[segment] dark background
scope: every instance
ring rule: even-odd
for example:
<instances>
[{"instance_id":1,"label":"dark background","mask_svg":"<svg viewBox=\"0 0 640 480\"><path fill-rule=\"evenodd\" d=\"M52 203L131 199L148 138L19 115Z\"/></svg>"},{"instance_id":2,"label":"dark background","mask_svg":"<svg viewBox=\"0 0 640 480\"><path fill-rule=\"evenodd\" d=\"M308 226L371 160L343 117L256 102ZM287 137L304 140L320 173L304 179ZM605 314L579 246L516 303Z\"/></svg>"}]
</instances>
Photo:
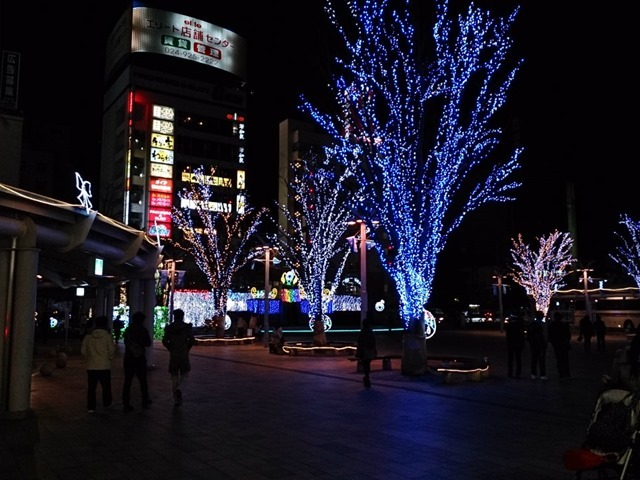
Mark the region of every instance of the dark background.
<instances>
[{"instance_id":1,"label":"dark background","mask_svg":"<svg viewBox=\"0 0 640 480\"><path fill-rule=\"evenodd\" d=\"M516 2L512 0L475 2L504 14L520 4L520 11L513 27L514 57L525 61L512 88L504 123L506 142L523 145L522 168L517 177L524 183L510 205L489 205L472 215L452 238L438 269L451 270L455 262L501 263L509 260L510 239L522 231L526 240L567 228L566 188L569 181L575 189L578 226L576 240L578 261L593 268L595 276L621 274L608 257L616 243L614 233L621 213L638 214L632 126L638 125L633 106L637 104L637 91L631 79L637 53L631 41L633 15L617 7L618 3L590 5L577 1L527 0ZM338 52L320 0L267 2L237 1L225 5L185 0L178 2L154 2L160 8L188 12L240 34L249 41L249 87L252 93L248 122L249 147L247 180L251 196L248 201L257 206L271 206L277 187L278 123L295 114L301 92L324 103L331 60ZM88 180L96 182L100 155L104 49L105 38L128 3L121 1L97 2L82 8L64 2L44 9L28 3L0 0L0 48L22 52L19 104L27 126L57 122L73 126L73 137L68 162ZM420 22L429 32L433 24L432 18Z\"/></svg>"}]
</instances>

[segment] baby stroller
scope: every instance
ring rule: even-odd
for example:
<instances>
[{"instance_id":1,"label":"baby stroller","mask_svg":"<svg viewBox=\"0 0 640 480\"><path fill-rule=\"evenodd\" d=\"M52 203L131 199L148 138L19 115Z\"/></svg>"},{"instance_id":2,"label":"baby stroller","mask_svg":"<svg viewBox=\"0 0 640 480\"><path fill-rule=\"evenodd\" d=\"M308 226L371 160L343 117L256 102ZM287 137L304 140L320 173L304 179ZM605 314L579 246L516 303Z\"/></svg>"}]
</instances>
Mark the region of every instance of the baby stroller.
<instances>
[{"instance_id":1,"label":"baby stroller","mask_svg":"<svg viewBox=\"0 0 640 480\"><path fill-rule=\"evenodd\" d=\"M602 392L598 397L587 430L585 439L580 447L565 451L563 459L565 468L575 472L575 479L595 478L600 479L614 479L623 480L633 478L639 478L640 466L636 453L636 442L640 425L640 394L620 389L610 389Z\"/></svg>"}]
</instances>

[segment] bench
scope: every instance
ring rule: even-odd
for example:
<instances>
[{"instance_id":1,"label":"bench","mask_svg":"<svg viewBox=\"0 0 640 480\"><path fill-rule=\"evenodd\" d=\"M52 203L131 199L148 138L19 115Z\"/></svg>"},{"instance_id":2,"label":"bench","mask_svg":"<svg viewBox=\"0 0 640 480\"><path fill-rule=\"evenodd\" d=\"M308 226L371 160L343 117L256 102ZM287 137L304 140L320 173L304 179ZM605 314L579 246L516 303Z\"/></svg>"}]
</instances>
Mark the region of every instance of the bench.
<instances>
[{"instance_id":1,"label":"bench","mask_svg":"<svg viewBox=\"0 0 640 480\"><path fill-rule=\"evenodd\" d=\"M320 355L348 355L356 352L356 346L354 343L346 342L330 342L326 345L321 346L317 346L312 342L286 342L282 347L283 353L291 355L311 355L315 356Z\"/></svg>"},{"instance_id":2,"label":"bench","mask_svg":"<svg viewBox=\"0 0 640 480\"><path fill-rule=\"evenodd\" d=\"M388 355L379 355L372 359L372 362L376 360L382 360L382 370L388 371L392 370L392 365L391 360L396 359L401 359L403 355L395 354ZM357 361L357 365L356 370L357 373L362 373L362 367L361 363L358 358L354 357L349 357L349 361Z\"/></svg>"},{"instance_id":3,"label":"bench","mask_svg":"<svg viewBox=\"0 0 640 480\"><path fill-rule=\"evenodd\" d=\"M460 377L477 382L481 381L489 377L489 365L488 358L481 358L454 356L429 356L427 360L428 367L442 375L443 379L443 383L450 384L454 382L456 378ZM396 359L402 359L402 355L398 354L378 355L371 361L382 360L382 370L392 370L392 365L391 360ZM349 361L358 361L356 372L362 374L362 368L361 364L355 356L350 356Z\"/></svg>"},{"instance_id":4,"label":"bench","mask_svg":"<svg viewBox=\"0 0 640 480\"><path fill-rule=\"evenodd\" d=\"M453 383L457 377L462 377L468 380L476 382L482 381L489 376L489 363L487 357L482 358L451 356L432 356L428 358L428 366L443 375L443 382L447 384Z\"/></svg>"},{"instance_id":5,"label":"bench","mask_svg":"<svg viewBox=\"0 0 640 480\"><path fill-rule=\"evenodd\" d=\"M196 345L216 346L225 345L234 345L253 344L255 341L255 337L228 337L220 338L213 335L195 335Z\"/></svg>"}]
</instances>

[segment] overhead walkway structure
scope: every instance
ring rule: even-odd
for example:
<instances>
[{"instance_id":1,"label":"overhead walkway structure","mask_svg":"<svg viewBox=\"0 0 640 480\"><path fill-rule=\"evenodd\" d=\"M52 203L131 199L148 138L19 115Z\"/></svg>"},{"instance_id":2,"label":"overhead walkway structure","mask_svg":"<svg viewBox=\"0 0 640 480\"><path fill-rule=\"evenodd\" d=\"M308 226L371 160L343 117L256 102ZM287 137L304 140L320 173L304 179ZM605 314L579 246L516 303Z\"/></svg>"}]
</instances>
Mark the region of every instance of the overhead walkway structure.
<instances>
[{"instance_id":1,"label":"overhead walkway structure","mask_svg":"<svg viewBox=\"0 0 640 480\"><path fill-rule=\"evenodd\" d=\"M39 282L50 282L61 288L92 287L96 289L96 315L109 315L113 311L115 286L125 281L129 282L129 306L135 310L142 310L151 320L155 299L155 272L161 260L162 247L158 239L151 238L146 233L116 221L80 204L74 205L0 183L0 331L2 335L0 345L0 419L21 419L31 416L30 398L35 324L34 320ZM101 275L96 275L91 267L98 258L103 264Z\"/></svg>"}]
</instances>

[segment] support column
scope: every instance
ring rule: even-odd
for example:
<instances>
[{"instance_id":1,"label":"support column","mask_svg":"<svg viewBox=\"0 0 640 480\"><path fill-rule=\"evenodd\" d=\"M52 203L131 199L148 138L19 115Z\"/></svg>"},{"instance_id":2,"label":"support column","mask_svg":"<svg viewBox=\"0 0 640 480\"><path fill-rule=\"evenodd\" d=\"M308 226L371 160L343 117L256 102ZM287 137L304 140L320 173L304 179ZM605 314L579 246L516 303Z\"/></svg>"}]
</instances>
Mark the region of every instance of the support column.
<instances>
[{"instance_id":1,"label":"support column","mask_svg":"<svg viewBox=\"0 0 640 480\"><path fill-rule=\"evenodd\" d=\"M144 307L144 301L143 297L144 293L143 285L141 285L141 281L138 279L130 279L128 283L129 284L128 293L128 302L130 309L129 315L131 315L137 311L141 311L146 314Z\"/></svg>"},{"instance_id":2,"label":"support column","mask_svg":"<svg viewBox=\"0 0 640 480\"><path fill-rule=\"evenodd\" d=\"M35 330L35 324L34 315L36 310L37 288L37 277L39 250L34 248L18 248L16 259L15 281L13 327L11 334L11 363L9 377L10 384L8 409L11 415L25 416L30 413L31 383L31 375L33 363L33 353Z\"/></svg>"},{"instance_id":3,"label":"support column","mask_svg":"<svg viewBox=\"0 0 640 480\"><path fill-rule=\"evenodd\" d=\"M9 377L9 371L11 347L9 331L11 331L13 314L13 293L15 286L14 274L15 270L15 245L16 239L13 238L9 248L0 248L0 332L8 332L0 336L0 411L5 412L8 407Z\"/></svg>"},{"instance_id":4,"label":"support column","mask_svg":"<svg viewBox=\"0 0 640 480\"><path fill-rule=\"evenodd\" d=\"M26 418L32 414L30 406L31 390L31 374L33 362L33 354L37 289L37 275L39 252L35 247L36 230L34 222L30 219L25 219L26 233L21 237L12 237L10 247L0 249L0 285L4 286L0 292L2 321L2 342L0 348L0 414L9 418Z\"/></svg>"},{"instance_id":5,"label":"support column","mask_svg":"<svg viewBox=\"0 0 640 480\"><path fill-rule=\"evenodd\" d=\"M105 308L105 314L108 318L111 323L113 320L113 310L115 303L114 304L115 292L114 284L110 282L105 289L105 296L104 300Z\"/></svg>"},{"instance_id":6,"label":"support column","mask_svg":"<svg viewBox=\"0 0 640 480\"><path fill-rule=\"evenodd\" d=\"M105 307L105 299L106 293L104 287L100 286L96 288L96 296L95 309L94 316L100 316L106 314Z\"/></svg>"},{"instance_id":7,"label":"support column","mask_svg":"<svg viewBox=\"0 0 640 480\"><path fill-rule=\"evenodd\" d=\"M144 307L143 311L146 316L145 326L148 330L153 342L154 338L155 325L154 310L156 305L155 290L155 279L152 277L143 281L144 301ZM154 357L154 352L153 348L146 349L147 355L147 364L149 368L155 368Z\"/></svg>"}]
</instances>

